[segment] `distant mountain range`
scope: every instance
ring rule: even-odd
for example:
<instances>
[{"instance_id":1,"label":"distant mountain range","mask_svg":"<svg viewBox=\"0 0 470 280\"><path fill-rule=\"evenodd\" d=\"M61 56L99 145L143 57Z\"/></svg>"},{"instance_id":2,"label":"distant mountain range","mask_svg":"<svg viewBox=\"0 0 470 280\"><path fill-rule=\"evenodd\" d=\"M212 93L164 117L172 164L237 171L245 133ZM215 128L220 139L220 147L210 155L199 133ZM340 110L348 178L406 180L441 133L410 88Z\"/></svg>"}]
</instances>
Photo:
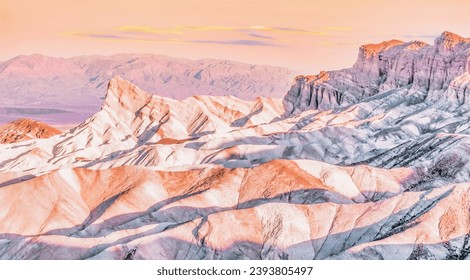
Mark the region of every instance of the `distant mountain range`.
<instances>
[{"instance_id":1,"label":"distant mountain range","mask_svg":"<svg viewBox=\"0 0 470 280\"><path fill-rule=\"evenodd\" d=\"M298 77L283 99L259 97L248 102L231 96L200 96L179 100L149 94L124 78L115 77L110 80L101 109L72 129L45 139L35 139L0 145L0 258L5 259L453 259L470 260L470 40L446 31L433 43L391 41L361 46L357 62L351 68ZM16 131L35 135L20 127Z\"/></svg>"},{"instance_id":2,"label":"distant mountain range","mask_svg":"<svg viewBox=\"0 0 470 280\"><path fill-rule=\"evenodd\" d=\"M122 54L110 56L88 56L68 58L49 57L41 55L19 56L0 64L0 124L23 117L32 118L52 124L78 124L94 113L100 108L109 80L115 76L120 76L132 82L148 92L175 99L183 99L196 95L207 95L214 96L231 95L246 100L251 100L259 96L273 97L278 98L284 96L290 86L295 73L285 68L269 66L245 64L231 61L210 59L198 60L191 60L155 55Z\"/></svg>"}]
</instances>

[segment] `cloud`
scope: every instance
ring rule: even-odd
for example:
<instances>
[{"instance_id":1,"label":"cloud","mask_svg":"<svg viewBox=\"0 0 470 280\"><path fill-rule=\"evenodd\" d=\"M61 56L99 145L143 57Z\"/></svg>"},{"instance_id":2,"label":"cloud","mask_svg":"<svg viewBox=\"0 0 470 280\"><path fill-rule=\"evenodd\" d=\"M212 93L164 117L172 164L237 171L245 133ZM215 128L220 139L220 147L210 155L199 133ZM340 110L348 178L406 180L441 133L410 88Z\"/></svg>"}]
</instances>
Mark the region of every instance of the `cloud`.
<instances>
[{"instance_id":1,"label":"cloud","mask_svg":"<svg viewBox=\"0 0 470 280\"><path fill-rule=\"evenodd\" d=\"M228 40L184 40L173 38L154 38L146 37L126 36L113 34L99 33L90 33L83 32L79 33L68 33L65 35L76 37L83 37L95 39L133 41L159 42L177 43L200 44L206 44L229 45L257 46L263 46L282 47L282 45L261 41L255 40L238 39Z\"/></svg>"},{"instance_id":2,"label":"cloud","mask_svg":"<svg viewBox=\"0 0 470 280\"><path fill-rule=\"evenodd\" d=\"M182 27L183 30L194 31L241 31L245 29L243 28L235 27L219 26L186 26Z\"/></svg>"},{"instance_id":3,"label":"cloud","mask_svg":"<svg viewBox=\"0 0 470 280\"><path fill-rule=\"evenodd\" d=\"M146 34L182 34L186 32L197 31L239 31L244 30L243 28L222 26L178 26L166 28L157 28L145 26L122 26L118 28L117 27L116 31L121 32L131 33Z\"/></svg>"},{"instance_id":4,"label":"cloud","mask_svg":"<svg viewBox=\"0 0 470 280\"><path fill-rule=\"evenodd\" d=\"M123 36L116 35L110 34L103 34L85 33L69 33L68 35L72 36L85 37L101 39L118 39L120 40L131 39L131 38Z\"/></svg>"},{"instance_id":5,"label":"cloud","mask_svg":"<svg viewBox=\"0 0 470 280\"><path fill-rule=\"evenodd\" d=\"M285 27L277 27L257 26L250 26L249 29L260 31L269 32L277 32L295 34L300 34L321 35L328 35L328 33L323 31L314 30L306 29L291 28Z\"/></svg>"},{"instance_id":6,"label":"cloud","mask_svg":"<svg viewBox=\"0 0 470 280\"><path fill-rule=\"evenodd\" d=\"M80 32L69 32L67 33L66 33L61 34L65 36L76 37L81 37L94 39L109 40L129 41L152 42L170 42L168 43L182 42L182 41L176 38L157 38L143 37L126 35L112 34L102 33Z\"/></svg>"},{"instance_id":7,"label":"cloud","mask_svg":"<svg viewBox=\"0 0 470 280\"><path fill-rule=\"evenodd\" d=\"M190 32L225 31L241 31L248 30L245 28L234 27L222 26L177 26L165 28L156 28L145 26L122 26L118 28L115 31L136 34L181 34Z\"/></svg>"},{"instance_id":8,"label":"cloud","mask_svg":"<svg viewBox=\"0 0 470 280\"><path fill-rule=\"evenodd\" d=\"M197 31L203 32L206 31L234 31L247 32L251 31L266 32L296 33L304 34L317 35L327 35L328 33L321 31L308 29L304 29L283 27L272 27L256 25L256 26L237 27L223 26L178 26L166 28L156 28L144 26L123 26L116 29L118 31L133 33L148 34L183 34L184 32Z\"/></svg>"},{"instance_id":9,"label":"cloud","mask_svg":"<svg viewBox=\"0 0 470 280\"><path fill-rule=\"evenodd\" d=\"M283 34L296 34L300 36L321 36L329 34L327 32L310 29L283 27L274 27L257 25L240 27L232 26L176 26L165 28L158 28L146 26L128 26L122 26L108 32L72 32L66 33L66 35L76 37L84 37L94 39L111 40L157 42L185 43L192 44L240 45L245 46L284 47L285 38L277 38L273 34L277 33L279 37Z\"/></svg>"},{"instance_id":10,"label":"cloud","mask_svg":"<svg viewBox=\"0 0 470 280\"><path fill-rule=\"evenodd\" d=\"M182 31L181 27L165 28L154 28L142 26L123 26L116 29L119 32L121 32L133 34L180 34L183 32Z\"/></svg>"},{"instance_id":11,"label":"cloud","mask_svg":"<svg viewBox=\"0 0 470 280\"><path fill-rule=\"evenodd\" d=\"M272 36L268 36L259 34L254 32L248 32L247 34L252 37L256 38L267 39L272 40L276 40L276 38Z\"/></svg>"}]
</instances>

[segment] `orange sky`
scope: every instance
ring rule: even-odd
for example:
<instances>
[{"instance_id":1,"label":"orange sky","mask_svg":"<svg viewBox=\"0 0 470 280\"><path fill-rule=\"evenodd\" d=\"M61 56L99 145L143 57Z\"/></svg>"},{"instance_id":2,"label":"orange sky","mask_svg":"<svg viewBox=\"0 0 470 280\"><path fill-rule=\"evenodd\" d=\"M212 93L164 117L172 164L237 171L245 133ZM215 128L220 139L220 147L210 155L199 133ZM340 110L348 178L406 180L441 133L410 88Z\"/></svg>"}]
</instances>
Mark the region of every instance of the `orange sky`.
<instances>
[{"instance_id":1,"label":"orange sky","mask_svg":"<svg viewBox=\"0 0 470 280\"><path fill-rule=\"evenodd\" d=\"M393 38L407 41L416 39L431 43L444 29L470 38L470 0L429 0L425 1L385 0L380 1L366 0L321 1L309 0L302 1L294 0L170 0L80 0L0 0L0 60L7 60L17 55L37 53L55 56L68 56L94 54L135 53L152 53L189 58L221 58L253 63L285 66L307 74L313 74L319 71L349 67L355 60L358 47L364 43L378 42Z\"/></svg>"}]
</instances>

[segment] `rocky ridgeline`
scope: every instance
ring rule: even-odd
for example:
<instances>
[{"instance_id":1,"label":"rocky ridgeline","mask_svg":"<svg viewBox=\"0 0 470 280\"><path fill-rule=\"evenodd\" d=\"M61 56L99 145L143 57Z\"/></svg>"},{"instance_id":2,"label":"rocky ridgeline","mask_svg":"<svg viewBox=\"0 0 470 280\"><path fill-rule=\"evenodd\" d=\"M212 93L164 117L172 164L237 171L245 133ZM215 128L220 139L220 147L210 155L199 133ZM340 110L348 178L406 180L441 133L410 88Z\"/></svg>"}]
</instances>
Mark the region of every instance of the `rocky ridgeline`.
<instances>
[{"instance_id":1,"label":"rocky ridgeline","mask_svg":"<svg viewBox=\"0 0 470 280\"><path fill-rule=\"evenodd\" d=\"M465 105L469 92L470 76L469 72L470 64L470 40L449 32L445 32L436 39L433 46L419 41L404 42L397 40L386 41L379 44L368 44L360 47L357 61L352 68L336 71L323 72L313 76L298 76L295 80L292 87L284 99L284 105L286 109L286 115L291 115L307 109L318 109L322 110L355 103L363 99L379 93L399 88L407 89L410 94L416 94L422 97L428 102L433 102L437 100L448 100L454 105Z\"/></svg>"}]
</instances>

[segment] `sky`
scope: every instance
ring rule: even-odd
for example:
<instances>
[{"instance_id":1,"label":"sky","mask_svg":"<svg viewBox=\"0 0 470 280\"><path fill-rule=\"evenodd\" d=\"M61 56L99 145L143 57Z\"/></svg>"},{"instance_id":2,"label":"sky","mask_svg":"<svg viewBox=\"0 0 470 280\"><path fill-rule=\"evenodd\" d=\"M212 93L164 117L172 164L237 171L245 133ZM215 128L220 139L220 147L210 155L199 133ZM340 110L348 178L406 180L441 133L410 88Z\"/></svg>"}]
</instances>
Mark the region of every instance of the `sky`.
<instances>
[{"instance_id":1,"label":"sky","mask_svg":"<svg viewBox=\"0 0 470 280\"><path fill-rule=\"evenodd\" d=\"M0 61L8 60L18 55L39 54L63 57L98 54L105 55L120 53L151 53L193 59L208 58L227 59L256 64L283 66L304 74L315 74L322 70L332 70L350 67L356 59L359 46L368 43L376 43L392 39L399 39L404 41L419 40L431 43L444 31L450 31L465 37L470 37L470 0L412 0L322 0L268 0L103 0L0 0Z\"/></svg>"}]
</instances>

